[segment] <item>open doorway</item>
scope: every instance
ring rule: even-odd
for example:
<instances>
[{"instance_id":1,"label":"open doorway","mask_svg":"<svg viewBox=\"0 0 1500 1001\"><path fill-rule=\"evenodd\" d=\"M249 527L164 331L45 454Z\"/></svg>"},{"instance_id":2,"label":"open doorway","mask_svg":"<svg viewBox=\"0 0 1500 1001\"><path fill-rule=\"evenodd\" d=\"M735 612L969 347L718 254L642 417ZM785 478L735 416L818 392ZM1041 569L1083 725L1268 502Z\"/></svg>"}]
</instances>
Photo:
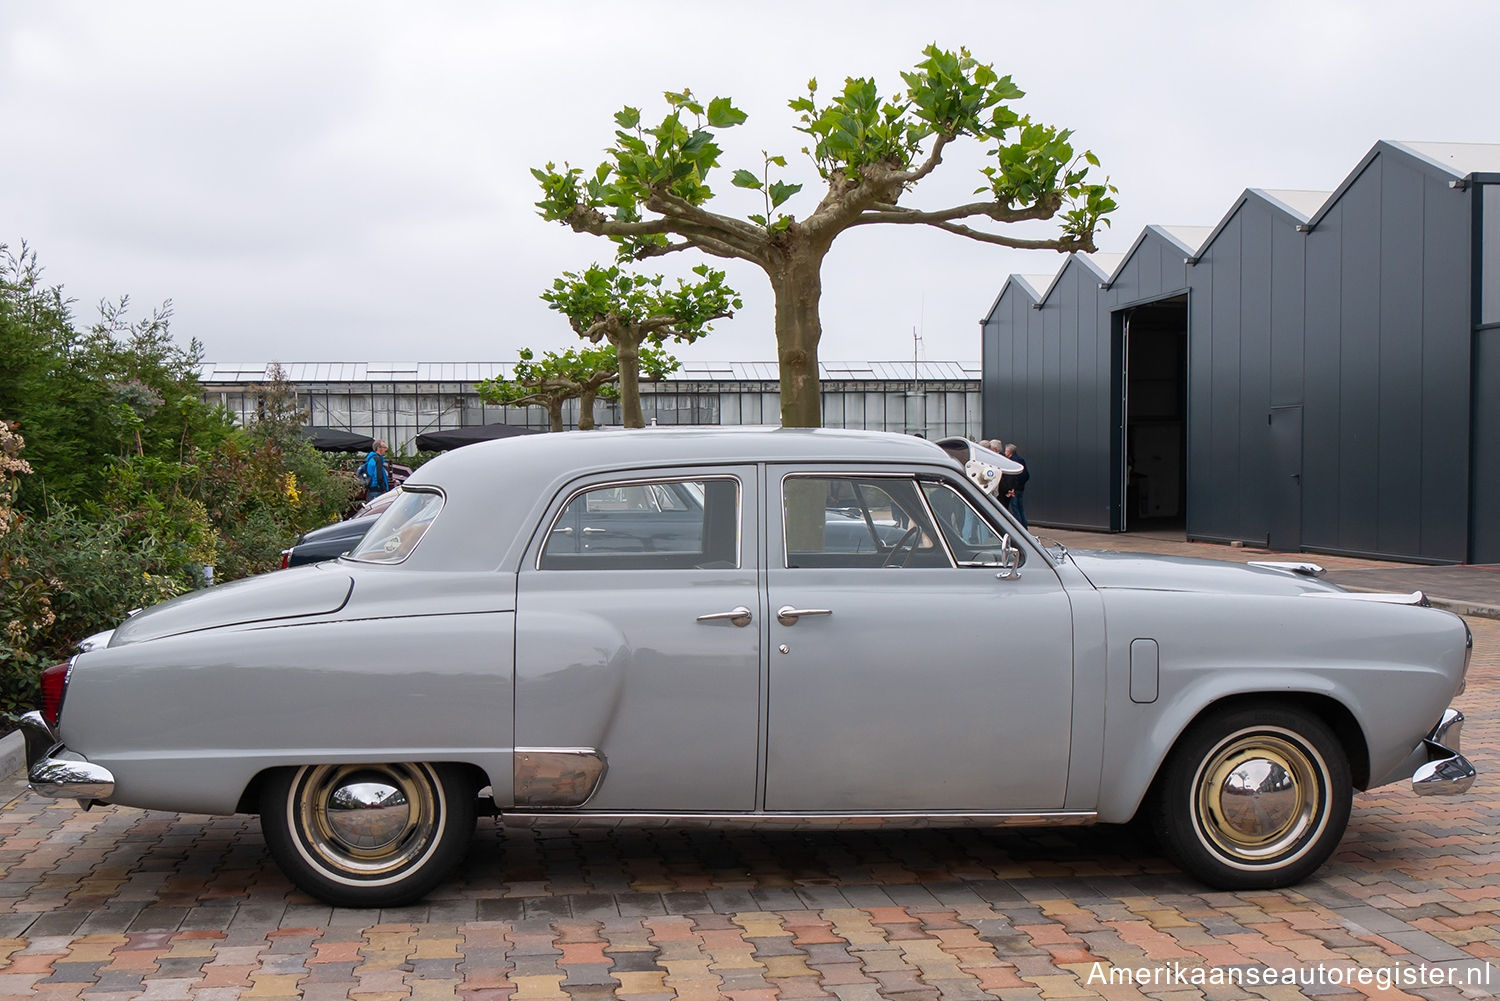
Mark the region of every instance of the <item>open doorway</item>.
<instances>
[{"instance_id":1,"label":"open doorway","mask_svg":"<svg viewBox=\"0 0 1500 1001\"><path fill-rule=\"evenodd\" d=\"M1187 513L1187 346L1188 308L1186 293L1119 311L1117 321L1123 365L1119 371L1123 385L1119 428L1122 432L1119 530L1185 532Z\"/></svg>"}]
</instances>

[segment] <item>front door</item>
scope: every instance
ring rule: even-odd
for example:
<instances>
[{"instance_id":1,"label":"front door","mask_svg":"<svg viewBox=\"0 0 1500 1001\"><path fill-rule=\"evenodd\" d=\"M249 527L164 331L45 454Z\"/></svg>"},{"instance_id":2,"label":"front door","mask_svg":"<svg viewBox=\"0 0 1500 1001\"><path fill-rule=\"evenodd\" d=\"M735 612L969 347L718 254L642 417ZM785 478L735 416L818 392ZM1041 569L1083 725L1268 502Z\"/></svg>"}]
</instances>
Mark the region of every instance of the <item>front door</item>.
<instances>
[{"instance_id":1,"label":"front door","mask_svg":"<svg viewBox=\"0 0 1500 1001\"><path fill-rule=\"evenodd\" d=\"M974 812L1060 809L1065 797L1070 739L1073 656L1069 599L1045 556L1025 541L1018 574L1000 566L1007 535L1017 527L961 482L794 466L770 467L766 482L769 673L765 809L789 812Z\"/></svg>"},{"instance_id":2,"label":"front door","mask_svg":"<svg viewBox=\"0 0 1500 1001\"><path fill-rule=\"evenodd\" d=\"M529 551L517 583L515 742L518 762L517 807L578 807L589 790L590 767L603 766L603 777L585 803L589 810L692 812L752 810L755 804L759 721L762 622L758 576L758 488L754 466L697 469L644 479L598 477L576 484L555 499L545 522L550 530ZM535 774L520 774L526 762L541 762Z\"/></svg>"}]
</instances>

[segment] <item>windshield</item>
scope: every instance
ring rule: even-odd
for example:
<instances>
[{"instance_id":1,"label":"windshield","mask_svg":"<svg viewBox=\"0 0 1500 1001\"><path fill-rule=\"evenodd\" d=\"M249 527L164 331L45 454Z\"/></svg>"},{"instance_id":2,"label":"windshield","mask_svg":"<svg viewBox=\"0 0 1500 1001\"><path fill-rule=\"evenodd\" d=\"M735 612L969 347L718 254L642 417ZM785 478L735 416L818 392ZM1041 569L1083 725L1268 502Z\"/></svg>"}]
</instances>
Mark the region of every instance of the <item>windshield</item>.
<instances>
[{"instance_id":1,"label":"windshield","mask_svg":"<svg viewBox=\"0 0 1500 1001\"><path fill-rule=\"evenodd\" d=\"M443 495L433 490L402 487L400 496L378 519L348 558L365 562L389 564L399 563L409 556L440 511L444 502Z\"/></svg>"}]
</instances>

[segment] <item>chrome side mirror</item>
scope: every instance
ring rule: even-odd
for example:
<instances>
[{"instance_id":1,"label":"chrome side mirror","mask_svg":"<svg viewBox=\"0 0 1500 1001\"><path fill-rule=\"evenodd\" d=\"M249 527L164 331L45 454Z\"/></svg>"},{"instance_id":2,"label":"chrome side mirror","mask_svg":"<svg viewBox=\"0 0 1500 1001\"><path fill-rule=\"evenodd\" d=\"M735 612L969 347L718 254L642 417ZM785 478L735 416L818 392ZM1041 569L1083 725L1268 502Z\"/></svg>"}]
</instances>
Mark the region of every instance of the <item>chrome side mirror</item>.
<instances>
[{"instance_id":1,"label":"chrome side mirror","mask_svg":"<svg viewBox=\"0 0 1500 1001\"><path fill-rule=\"evenodd\" d=\"M998 579L1011 579L1020 577L1019 567L1021 554L1019 549L1011 542L1011 538L1008 533L1003 536L1002 543L1002 549L1000 565L1002 569L996 575Z\"/></svg>"}]
</instances>

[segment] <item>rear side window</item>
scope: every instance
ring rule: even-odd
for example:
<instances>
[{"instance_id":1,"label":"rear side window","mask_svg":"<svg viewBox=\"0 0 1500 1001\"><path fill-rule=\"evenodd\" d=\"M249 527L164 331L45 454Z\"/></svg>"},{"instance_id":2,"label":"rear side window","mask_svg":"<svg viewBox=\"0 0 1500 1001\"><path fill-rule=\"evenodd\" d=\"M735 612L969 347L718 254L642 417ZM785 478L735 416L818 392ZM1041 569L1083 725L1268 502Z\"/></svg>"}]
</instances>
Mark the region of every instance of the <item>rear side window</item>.
<instances>
[{"instance_id":1,"label":"rear side window","mask_svg":"<svg viewBox=\"0 0 1500 1001\"><path fill-rule=\"evenodd\" d=\"M403 487L401 495L379 518L348 558L361 561L388 564L399 563L409 556L443 507L444 499L442 494L435 491Z\"/></svg>"},{"instance_id":2,"label":"rear side window","mask_svg":"<svg viewBox=\"0 0 1500 1001\"><path fill-rule=\"evenodd\" d=\"M542 570L735 569L739 567L740 508L739 481L728 477L630 482L590 487L571 496L549 530L537 565Z\"/></svg>"}]
</instances>

